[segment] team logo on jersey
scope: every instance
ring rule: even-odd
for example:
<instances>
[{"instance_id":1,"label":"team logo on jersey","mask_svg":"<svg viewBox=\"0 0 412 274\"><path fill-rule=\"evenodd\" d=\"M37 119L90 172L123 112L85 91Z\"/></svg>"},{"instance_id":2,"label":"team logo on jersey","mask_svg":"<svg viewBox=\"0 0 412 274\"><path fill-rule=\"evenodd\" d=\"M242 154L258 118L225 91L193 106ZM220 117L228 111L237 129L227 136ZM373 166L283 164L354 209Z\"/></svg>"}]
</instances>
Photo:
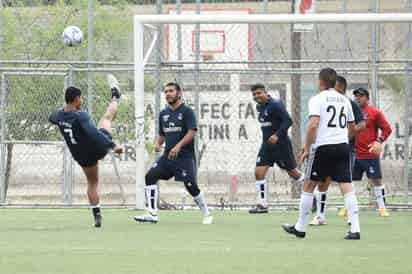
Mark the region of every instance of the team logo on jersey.
<instances>
[{"instance_id":1,"label":"team logo on jersey","mask_svg":"<svg viewBox=\"0 0 412 274\"><path fill-rule=\"evenodd\" d=\"M182 170L182 176L185 177L187 176L187 171L186 170Z\"/></svg>"},{"instance_id":2,"label":"team logo on jersey","mask_svg":"<svg viewBox=\"0 0 412 274\"><path fill-rule=\"evenodd\" d=\"M365 120L369 119L368 118L368 114L363 114L364 121Z\"/></svg>"},{"instance_id":3,"label":"team logo on jersey","mask_svg":"<svg viewBox=\"0 0 412 274\"><path fill-rule=\"evenodd\" d=\"M167 122L169 118L170 115L163 115L163 117L162 117L165 123L166 122Z\"/></svg>"},{"instance_id":4,"label":"team logo on jersey","mask_svg":"<svg viewBox=\"0 0 412 274\"><path fill-rule=\"evenodd\" d=\"M181 113L179 113L177 118L178 120L182 120L183 118L183 114Z\"/></svg>"},{"instance_id":5,"label":"team logo on jersey","mask_svg":"<svg viewBox=\"0 0 412 274\"><path fill-rule=\"evenodd\" d=\"M175 123L173 122L169 122L169 127L174 127L175 125Z\"/></svg>"}]
</instances>

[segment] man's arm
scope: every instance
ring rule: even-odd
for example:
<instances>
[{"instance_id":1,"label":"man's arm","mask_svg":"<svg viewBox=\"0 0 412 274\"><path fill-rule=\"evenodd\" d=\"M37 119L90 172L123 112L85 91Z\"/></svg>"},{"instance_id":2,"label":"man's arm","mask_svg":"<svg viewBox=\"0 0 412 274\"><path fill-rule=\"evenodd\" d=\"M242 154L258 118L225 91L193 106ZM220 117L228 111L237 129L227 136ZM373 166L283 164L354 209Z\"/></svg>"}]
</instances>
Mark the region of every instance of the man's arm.
<instances>
[{"instance_id":1,"label":"man's arm","mask_svg":"<svg viewBox=\"0 0 412 274\"><path fill-rule=\"evenodd\" d=\"M378 110L376 122L377 120L377 126L381 131L376 140L372 143L368 145L369 149L369 152L375 154L376 156L380 156L382 149L382 143L387 140L387 139L390 135L392 131L392 130L388 122L384 116L380 111L379 112Z\"/></svg>"},{"instance_id":2,"label":"man's arm","mask_svg":"<svg viewBox=\"0 0 412 274\"><path fill-rule=\"evenodd\" d=\"M380 134L377 139L377 141L379 141L381 143L387 140L387 139L390 135L392 132L392 130L388 122L382 112L378 111L377 116L377 127L381 130Z\"/></svg>"},{"instance_id":3,"label":"man's arm","mask_svg":"<svg viewBox=\"0 0 412 274\"><path fill-rule=\"evenodd\" d=\"M309 123L306 136L305 143L301 157L301 158L302 163L309 155L309 152L312 145L315 141L317 129L319 124L320 117L318 116L310 116Z\"/></svg>"},{"instance_id":4,"label":"man's arm","mask_svg":"<svg viewBox=\"0 0 412 274\"><path fill-rule=\"evenodd\" d=\"M277 131L270 137L268 141L273 144L275 144L278 140L279 136L283 136L287 135L287 132L289 128L292 124L293 123L291 118L284 105L280 102L275 104L272 110L279 118L281 122ZM272 123L274 122L273 120Z\"/></svg>"},{"instance_id":5,"label":"man's arm","mask_svg":"<svg viewBox=\"0 0 412 274\"><path fill-rule=\"evenodd\" d=\"M161 135L159 134L156 140L155 145L155 152L160 152L161 150L161 148L165 140L165 136L163 135Z\"/></svg>"}]
</instances>

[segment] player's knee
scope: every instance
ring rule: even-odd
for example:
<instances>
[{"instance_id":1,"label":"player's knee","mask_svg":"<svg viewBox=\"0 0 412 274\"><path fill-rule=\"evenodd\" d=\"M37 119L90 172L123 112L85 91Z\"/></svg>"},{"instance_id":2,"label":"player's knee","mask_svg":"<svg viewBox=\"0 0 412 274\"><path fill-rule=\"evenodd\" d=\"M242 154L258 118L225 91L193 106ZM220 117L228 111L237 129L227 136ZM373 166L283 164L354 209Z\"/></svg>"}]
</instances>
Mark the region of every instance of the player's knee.
<instances>
[{"instance_id":1,"label":"player's knee","mask_svg":"<svg viewBox=\"0 0 412 274\"><path fill-rule=\"evenodd\" d=\"M255 171L255 179L258 180L263 180L265 177L265 172L262 170L258 168L256 168Z\"/></svg>"},{"instance_id":2,"label":"player's knee","mask_svg":"<svg viewBox=\"0 0 412 274\"><path fill-rule=\"evenodd\" d=\"M199 195L200 194L200 190L197 184L192 182L184 182L184 184L187 190L193 198L194 197L195 197Z\"/></svg>"},{"instance_id":3,"label":"player's knee","mask_svg":"<svg viewBox=\"0 0 412 274\"><path fill-rule=\"evenodd\" d=\"M155 176L154 172L150 171L146 174L145 179L145 184L146 186L155 185L157 182L157 176Z\"/></svg>"}]
</instances>

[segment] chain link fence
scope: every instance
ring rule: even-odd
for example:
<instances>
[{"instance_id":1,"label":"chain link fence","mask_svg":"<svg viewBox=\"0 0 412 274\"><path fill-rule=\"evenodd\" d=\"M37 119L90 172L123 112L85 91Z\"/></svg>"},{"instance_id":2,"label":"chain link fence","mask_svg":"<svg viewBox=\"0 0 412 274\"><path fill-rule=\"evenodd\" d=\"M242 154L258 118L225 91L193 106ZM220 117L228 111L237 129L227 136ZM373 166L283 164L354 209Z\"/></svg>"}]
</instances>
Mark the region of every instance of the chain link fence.
<instances>
[{"instance_id":1,"label":"chain link fence","mask_svg":"<svg viewBox=\"0 0 412 274\"><path fill-rule=\"evenodd\" d=\"M371 90L373 104L383 111L394 131L385 146L382 155L384 183L388 190L389 202L395 204L408 202L408 189L404 177L411 164L405 152L405 143L410 134L404 130L408 111L405 101L408 81L404 76L409 68L408 39L408 24L378 24L375 30L372 24L347 24L313 25L310 32L294 33L292 25L250 25L245 29L238 26L196 26L188 30L182 25L158 25L159 38L146 70L145 81L145 113L146 155L135 155L135 136L133 49L133 32L132 19L134 14L196 12L197 7L206 12L224 11L250 13L290 13L292 9L291 1L242 2L242 10L237 1L205 1L199 6L194 3L182 3L164 4L160 1L135 6L131 1L90 1L56 1L47 6L41 1L3 1L0 56L2 77L1 124L2 138L1 195L3 203L33 205L87 204L85 179L79 166L73 162L57 130L47 122L49 114L62 105L64 86L75 85L81 88L85 97L85 110L89 111L97 122L104 111L109 99L108 88L105 78L108 72L118 76L124 94L117 119L113 127L113 136L117 142L126 145L126 154L119 156L108 155L100 164L102 203L116 205L135 204L136 178L135 169L136 161L145 161L147 169L155 158L153 143L156 136L158 112L166 105L161 90L163 82L178 80L183 85L185 102L194 108L199 124L197 150L200 188L206 192L209 202L215 205L249 205L255 202L254 169L256 156L261 140L255 105L249 90L252 83L260 82L266 85L271 95L284 101L295 122L289 133L293 140L295 153L299 152L305 132L308 99L317 92L317 72L324 66L331 66L348 79L348 97L353 89L362 86ZM276 167L268 173L270 202L279 205L294 202L298 191L286 174ZM375 9L369 2L337 1L317 1L317 12L369 12ZM192 202L180 183L162 182L160 187L162 203L178 205ZM66 48L61 41L61 32L67 25L78 25L85 34L85 40L80 47ZM404 12L403 2L382 1L376 7L378 12ZM369 197L365 179L355 187L361 197ZM144 38L146 51L154 36L154 31L148 29ZM339 197L337 187L332 187L332 196Z\"/></svg>"}]
</instances>

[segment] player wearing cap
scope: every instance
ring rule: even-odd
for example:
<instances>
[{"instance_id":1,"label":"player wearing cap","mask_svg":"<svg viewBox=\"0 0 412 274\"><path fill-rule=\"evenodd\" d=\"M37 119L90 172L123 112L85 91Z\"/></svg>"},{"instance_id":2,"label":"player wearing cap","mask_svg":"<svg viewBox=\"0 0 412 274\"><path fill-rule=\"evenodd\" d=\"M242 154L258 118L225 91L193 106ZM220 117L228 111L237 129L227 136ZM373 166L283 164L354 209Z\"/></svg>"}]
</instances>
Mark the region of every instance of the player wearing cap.
<instances>
[{"instance_id":1,"label":"player wearing cap","mask_svg":"<svg viewBox=\"0 0 412 274\"><path fill-rule=\"evenodd\" d=\"M373 186L376 199L379 210L379 215L383 217L390 216L386 209L385 200L385 189L382 180L382 175L380 161L380 156L382 148L382 144L391 134L392 130L384 115L380 111L369 104L369 92L363 88L359 88L353 91L356 100L361 108L363 114L366 121L366 129L356 136L355 144L356 158L353 171L353 180L361 180L365 172L370 182Z\"/></svg>"}]
</instances>

